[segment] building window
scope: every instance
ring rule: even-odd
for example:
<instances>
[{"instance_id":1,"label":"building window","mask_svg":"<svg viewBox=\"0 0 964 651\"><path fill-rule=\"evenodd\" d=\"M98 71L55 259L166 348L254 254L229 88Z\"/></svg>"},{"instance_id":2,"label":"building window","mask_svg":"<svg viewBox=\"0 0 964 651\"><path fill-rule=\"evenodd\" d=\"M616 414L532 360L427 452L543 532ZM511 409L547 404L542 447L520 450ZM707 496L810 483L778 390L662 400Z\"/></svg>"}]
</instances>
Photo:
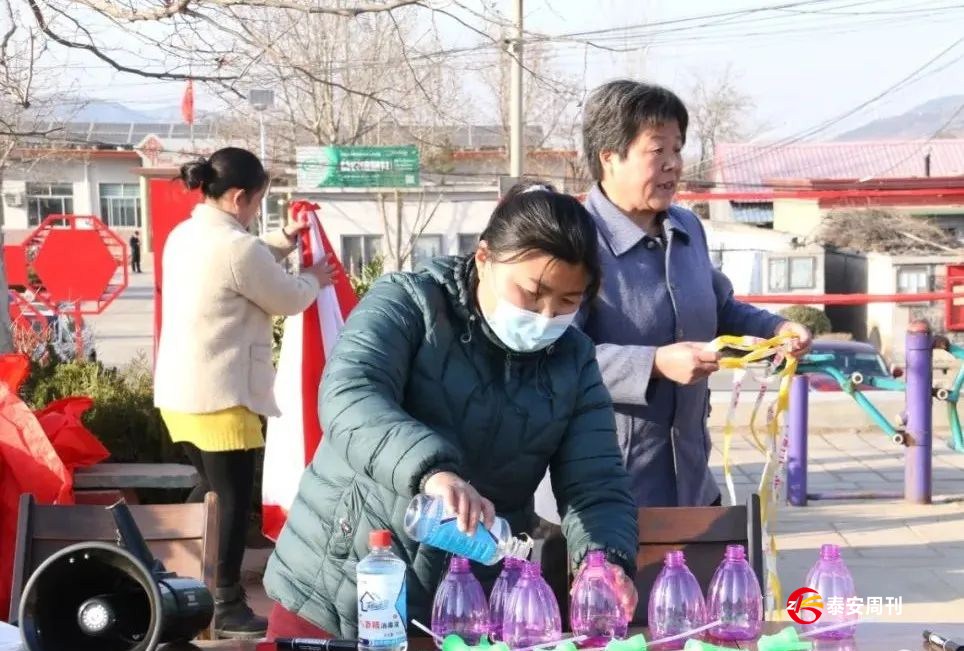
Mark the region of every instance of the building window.
<instances>
[{"instance_id":1,"label":"building window","mask_svg":"<svg viewBox=\"0 0 964 651\"><path fill-rule=\"evenodd\" d=\"M477 249L480 238L480 233L460 233L458 236L458 255L466 255L473 254Z\"/></svg>"},{"instance_id":2,"label":"building window","mask_svg":"<svg viewBox=\"0 0 964 651\"><path fill-rule=\"evenodd\" d=\"M416 269L433 258L440 256L442 251L442 235L422 235L417 237L411 252L410 260L412 270Z\"/></svg>"},{"instance_id":3,"label":"building window","mask_svg":"<svg viewBox=\"0 0 964 651\"><path fill-rule=\"evenodd\" d=\"M900 266L897 271L897 289L898 293L906 294L921 293L933 291L932 278L929 267L925 266Z\"/></svg>"},{"instance_id":4,"label":"building window","mask_svg":"<svg viewBox=\"0 0 964 651\"><path fill-rule=\"evenodd\" d=\"M814 257L795 257L790 259L790 263L789 282L791 290L802 289L812 289L816 287L815 278L815 273L816 261Z\"/></svg>"},{"instance_id":5,"label":"building window","mask_svg":"<svg viewBox=\"0 0 964 651\"><path fill-rule=\"evenodd\" d=\"M769 291L774 292L786 291L789 287L788 280L788 262L787 258L770 258L768 265L768 283Z\"/></svg>"},{"instance_id":6,"label":"building window","mask_svg":"<svg viewBox=\"0 0 964 651\"><path fill-rule=\"evenodd\" d=\"M28 226L38 226L49 214L73 214L73 186L69 183L26 183L26 194L28 221Z\"/></svg>"},{"instance_id":7,"label":"building window","mask_svg":"<svg viewBox=\"0 0 964 651\"><path fill-rule=\"evenodd\" d=\"M803 289L814 289L816 285L816 259L810 255L809 257L782 257L769 259L768 268L768 285L769 291L774 292Z\"/></svg>"},{"instance_id":8,"label":"building window","mask_svg":"<svg viewBox=\"0 0 964 651\"><path fill-rule=\"evenodd\" d=\"M378 235L352 235L350 236L342 236L341 248L343 265L351 276L360 276L364 266L373 262L382 253L382 237Z\"/></svg>"},{"instance_id":9,"label":"building window","mask_svg":"<svg viewBox=\"0 0 964 651\"><path fill-rule=\"evenodd\" d=\"M100 184L101 219L111 228L141 228L141 208L140 189L138 184L106 184Z\"/></svg>"}]
</instances>

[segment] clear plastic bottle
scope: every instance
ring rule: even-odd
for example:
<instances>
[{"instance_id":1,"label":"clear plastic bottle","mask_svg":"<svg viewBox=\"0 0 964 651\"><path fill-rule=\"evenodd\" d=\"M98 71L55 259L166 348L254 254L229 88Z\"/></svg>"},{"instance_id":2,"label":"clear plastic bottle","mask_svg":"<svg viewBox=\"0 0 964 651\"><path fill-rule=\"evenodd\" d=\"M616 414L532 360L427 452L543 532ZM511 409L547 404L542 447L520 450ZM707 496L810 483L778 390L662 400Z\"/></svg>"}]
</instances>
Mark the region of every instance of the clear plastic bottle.
<instances>
[{"instance_id":1,"label":"clear plastic bottle","mask_svg":"<svg viewBox=\"0 0 964 651\"><path fill-rule=\"evenodd\" d=\"M423 494L419 494L413 498L406 512L404 526L406 533L414 540L484 565L493 565L506 557L527 558L532 546L532 541L513 538L508 523L502 518L496 517L491 531L480 522L472 536L459 531L455 515L446 515L443 499Z\"/></svg>"},{"instance_id":2,"label":"clear plastic bottle","mask_svg":"<svg viewBox=\"0 0 964 651\"><path fill-rule=\"evenodd\" d=\"M489 601L491 623L489 637L492 642L502 641L502 633L505 607L508 601L509 596L520 576L522 571L523 561L512 557L506 557L503 562L503 569L493 587Z\"/></svg>"},{"instance_id":3,"label":"clear plastic bottle","mask_svg":"<svg viewBox=\"0 0 964 651\"><path fill-rule=\"evenodd\" d=\"M511 648L518 648L546 644L561 638L562 624L559 606L551 589L542 577L540 563L524 562L521 574L510 594L505 606L502 635L504 643Z\"/></svg>"},{"instance_id":4,"label":"clear plastic bottle","mask_svg":"<svg viewBox=\"0 0 964 651\"><path fill-rule=\"evenodd\" d=\"M848 602L856 596L853 578L841 557L839 545L825 544L821 546L819 558L807 575L805 586L817 591L823 601L823 615L818 622L804 626L805 632L848 621L854 621L853 625L815 635L815 639L845 639L853 637L859 615L848 611Z\"/></svg>"},{"instance_id":5,"label":"clear plastic bottle","mask_svg":"<svg viewBox=\"0 0 964 651\"><path fill-rule=\"evenodd\" d=\"M672 551L665 555L664 566L657 577L651 590L648 611L648 622L651 635L654 639L662 638L686 632L703 626L706 622L706 613L705 600L701 589L695 577L686 565L683 551ZM684 640L666 644L663 648L682 648Z\"/></svg>"},{"instance_id":6,"label":"clear plastic bottle","mask_svg":"<svg viewBox=\"0 0 964 651\"><path fill-rule=\"evenodd\" d=\"M605 553L601 551L590 551L587 556L584 566L573 586L570 609L570 618L571 628L574 635L587 637L586 646L593 647L604 647L610 640L626 638L628 623L621 606L606 563Z\"/></svg>"},{"instance_id":7,"label":"clear plastic bottle","mask_svg":"<svg viewBox=\"0 0 964 651\"><path fill-rule=\"evenodd\" d=\"M722 623L710 629L710 635L715 638L728 641L757 639L762 629L763 609L760 586L756 576L746 559L745 548L741 545L727 545L725 556L715 573L708 588L707 621L721 620Z\"/></svg>"},{"instance_id":8,"label":"clear plastic bottle","mask_svg":"<svg viewBox=\"0 0 964 651\"><path fill-rule=\"evenodd\" d=\"M431 628L435 634L444 638L450 634L456 634L467 644L471 646L477 645L482 637L490 633L490 611L482 586L472 573L469 560L456 556L451 559L449 570L436 591L432 609ZM442 648L441 642L437 641L437 647Z\"/></svg>"},{"instance_id":9,"label":"clear plastic bottle","mask_svg":"<svg viewBox=\"0 0 964 651\"><path fill-rule=\"evenodd\" d=\"M406 578L406 564L391 552L391 533L386 530L374 530L369 535L370 553L357 564L358 625L358 651L406 651L408 647L407 635Z\"/></svg>"}]
</instances>

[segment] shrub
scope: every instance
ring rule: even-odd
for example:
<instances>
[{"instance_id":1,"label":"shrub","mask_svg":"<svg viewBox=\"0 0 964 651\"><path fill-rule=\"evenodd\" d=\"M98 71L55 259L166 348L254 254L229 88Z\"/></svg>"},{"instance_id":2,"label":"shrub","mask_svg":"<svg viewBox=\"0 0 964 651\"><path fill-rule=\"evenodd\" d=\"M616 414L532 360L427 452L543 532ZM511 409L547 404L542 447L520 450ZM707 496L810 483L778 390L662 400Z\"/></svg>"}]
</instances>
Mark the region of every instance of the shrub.
<instances>
[{"instance_id":1,"label":"shrub","mask_svg":"<svg viewBox=\"0 0 964 651\"><path fill-rule=\"evenodd\" d=\"M83 395L94 399L94 405L84 416L84 424L101 440L111 453L111 460L117 462L184 462L183 456L170 439L159 413L153 405L153 381L150 362L142 355L120 369L106 367L95 361L76 361L62 362L52 355L47 363L33 363L30 375L21 390L23 400L34 409L40 409L52 401L66 397Z\"/></svg>"},{"instance_id":2,"label":"shrub","mask_svg":"<svg viewBox=\"0 0 964 651\"><path fill-rule=\"evenodd\" d=\"M377 256L368 263L363 266L359 276L350 276L351 286L360 300L376 280L384 274L384 260L381 256Z\"/></svg>"},{"instance_id":3,"label":"shrub","mask_svg":"<svg viewBox=\"0 0 964 651\"><path fill-rule=\"evenodd\" d=\"M807 327L814 336L825 334L831 332L832 326L829 318L824 311L809 306L801 305L795 305L786 308L780 311L780 315L787 319L801 324Z\"/></svg>"}]
</instances>

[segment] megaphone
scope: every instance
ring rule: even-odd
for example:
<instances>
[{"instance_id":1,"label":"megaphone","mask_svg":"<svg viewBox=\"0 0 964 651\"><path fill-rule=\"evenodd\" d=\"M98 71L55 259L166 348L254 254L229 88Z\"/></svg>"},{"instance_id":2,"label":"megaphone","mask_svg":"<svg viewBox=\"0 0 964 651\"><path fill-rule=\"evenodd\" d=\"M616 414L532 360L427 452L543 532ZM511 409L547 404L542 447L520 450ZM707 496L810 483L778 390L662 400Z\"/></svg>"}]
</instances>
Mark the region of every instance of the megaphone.
<instances>
[{"instance_id":1,"label":"megaphone","mask_svg":"<svg viewBox=\"0 0 964 651\"><path fill-rule=\"evenodd\" d=\"M214 610L213 596L202 582L168 572L151 554L125 503L121 501L109 507L116 525L120 546L99 542L80 543L67 547L45 560L30 577L25 586L19 609L20 632L25 648L30 651L152 651L161 643L190 641L210 624Z\"/></svg>"}]
</instances>

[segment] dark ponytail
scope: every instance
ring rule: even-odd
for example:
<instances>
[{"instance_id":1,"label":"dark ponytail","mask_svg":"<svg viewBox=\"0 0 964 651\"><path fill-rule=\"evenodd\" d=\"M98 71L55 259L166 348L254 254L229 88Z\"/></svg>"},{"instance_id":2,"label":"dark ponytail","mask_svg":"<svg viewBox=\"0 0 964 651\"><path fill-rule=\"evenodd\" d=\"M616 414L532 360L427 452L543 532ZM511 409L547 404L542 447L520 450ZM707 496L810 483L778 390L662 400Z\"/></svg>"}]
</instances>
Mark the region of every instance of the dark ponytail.
<instances>
[{"instance_id":1,"label":"dark ponytail","mask_svg":"<svg viewBox=\"0 0 964 651\"><path fill-rule=\"evenodd\" d=\"M189 189L200 189L205 197L218 199L231 188L242 189L250 196L266 187L268 180L268 175L258 157L248 150L228 146L217 151L208 159L201 158L181 166L179 177Z\"/></svg>"},{"instance_id":2,"label":"dark ponytail","mask_svg":"<svg viewBox=\"0 0 964 651\"><path fill-rule=\"evenodd\" d=\"M602 273L598 250L597 232L593 218L575 197L557 192L553 186L540 181L524 181L513 186L504 196L495 209L485 230L481 236L496 259L502 261L514 261L533 253L544 253L571 264L584 266L590 278L586 294L590 300L598 293Z\"/></svg>"}]
</instances>

